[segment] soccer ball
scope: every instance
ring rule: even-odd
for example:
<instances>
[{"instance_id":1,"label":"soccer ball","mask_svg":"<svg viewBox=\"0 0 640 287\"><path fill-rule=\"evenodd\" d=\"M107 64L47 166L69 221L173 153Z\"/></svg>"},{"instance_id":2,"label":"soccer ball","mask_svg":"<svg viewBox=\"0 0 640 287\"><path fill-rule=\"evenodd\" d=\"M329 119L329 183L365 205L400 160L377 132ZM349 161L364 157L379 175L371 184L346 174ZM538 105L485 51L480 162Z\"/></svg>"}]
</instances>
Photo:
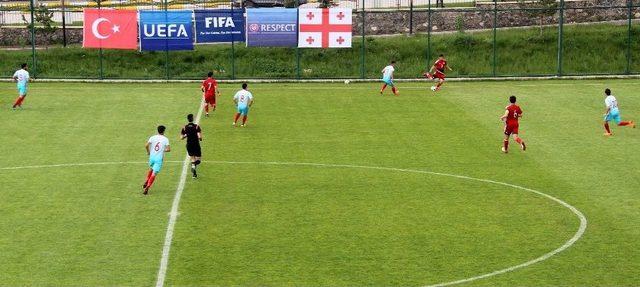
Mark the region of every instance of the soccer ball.
<instances>
[{"instance_id":1,"label":"soccer ball","mask_svg":"<svg viewBox=\"0 0 640 287\"><path fill-rule=\"evenodd\" d=\"M437 87L436 89L436 86L432 86L430 89L432 90L430 91L436 91Z\"/></svg>"},{"instance_id":2,"label":"soccer ball","mask_svg":"<svg viewBox=\"0 0 640 287\"><path fill-rule=\"evenodd\" d=\"M344 82L345 84L349 84L350 82L350 80L345 80Z\"/></svg>"}]
</instances>

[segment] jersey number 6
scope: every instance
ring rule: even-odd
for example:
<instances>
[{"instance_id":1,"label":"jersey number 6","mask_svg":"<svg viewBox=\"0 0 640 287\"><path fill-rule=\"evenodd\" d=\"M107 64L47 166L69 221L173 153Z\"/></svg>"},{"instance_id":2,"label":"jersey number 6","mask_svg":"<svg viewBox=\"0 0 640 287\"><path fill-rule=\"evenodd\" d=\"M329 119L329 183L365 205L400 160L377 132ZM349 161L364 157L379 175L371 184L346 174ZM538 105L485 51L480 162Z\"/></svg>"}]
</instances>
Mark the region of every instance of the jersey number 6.
<instances>
[{"instance_id":1,"label":"jersey number 6","mask_svg":"<svg viewBox=\"0 0 640 287\"><path fill-rule=\"evenodd\" d=\"M160 150L160 142L158 142L154 147L154 149L156 152Z\"/></svg>"}]
</instances>

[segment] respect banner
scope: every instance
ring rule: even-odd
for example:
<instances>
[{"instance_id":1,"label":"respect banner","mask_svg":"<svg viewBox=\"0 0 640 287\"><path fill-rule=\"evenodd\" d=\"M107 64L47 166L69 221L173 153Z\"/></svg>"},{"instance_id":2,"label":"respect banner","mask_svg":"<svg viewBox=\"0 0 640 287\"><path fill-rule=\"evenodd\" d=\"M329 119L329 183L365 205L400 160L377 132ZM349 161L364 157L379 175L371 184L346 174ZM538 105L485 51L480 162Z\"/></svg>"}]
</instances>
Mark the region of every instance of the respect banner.
<instances>
[{"instance_id":1,"label":"respect banner","mask_svg":"<svg viewBox=\"0 0 640 287\"><path fill-rule=\"evenodd\" d=\"M194 13L195 17L196 39L196 43L233 42L231 41L244 42L245 40L245 21L242 9L218 9L214 10L195 10Z\"/></svg>"},{"instance_id":2,"label":"respect banner","mask_svg":"<svg viewBox=\"0 0 640 287\"><path fill-rule=\"evenodd\" d=\"M246 43L248 47L297 47L298 30L297 19L297 9L277 8L251 8L247 10L247 28Z\"/></svg>"},{"instance_id":3,"label":"respect banner","mask_svg":"<svg viewBox=\"0 0 640 287\"><path fill-rule=\"evenodd\" d=\"M140 24L139 26L140 32L140 50L145 51L170 50L193 50L192 10L180 10L176 11L139 11Z\"/></svg>"}]
</instances>

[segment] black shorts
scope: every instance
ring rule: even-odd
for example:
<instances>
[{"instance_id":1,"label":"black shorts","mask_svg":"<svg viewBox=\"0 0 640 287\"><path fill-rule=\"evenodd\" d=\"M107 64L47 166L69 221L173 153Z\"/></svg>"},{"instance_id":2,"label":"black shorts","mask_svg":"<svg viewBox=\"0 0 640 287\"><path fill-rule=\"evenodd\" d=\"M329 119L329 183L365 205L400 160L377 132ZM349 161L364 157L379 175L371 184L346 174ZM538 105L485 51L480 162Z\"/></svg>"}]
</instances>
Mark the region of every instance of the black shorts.
<instances>
[{"instance_id":1,"label":"black shorts","mask_svg":"<svg viewBox=\"0 0 640 287\"><path fill-rule=\"evenodd\" d=\"M196 144L187 144L186 148L189 156L201 157L201 148L199 143L194 143Z\"/></svg>"}]
</instances>

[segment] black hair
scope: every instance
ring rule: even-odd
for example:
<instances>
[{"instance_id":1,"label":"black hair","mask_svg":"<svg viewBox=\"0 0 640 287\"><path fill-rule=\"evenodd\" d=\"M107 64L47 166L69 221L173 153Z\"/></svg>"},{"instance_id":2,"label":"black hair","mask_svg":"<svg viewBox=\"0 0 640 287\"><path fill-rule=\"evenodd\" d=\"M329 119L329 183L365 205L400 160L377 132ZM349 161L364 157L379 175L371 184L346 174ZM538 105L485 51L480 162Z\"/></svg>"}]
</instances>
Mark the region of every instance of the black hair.
<instances>
[{"instance_id":1,"label":"black hair","mask_svg":"<svg viewBox=\"0 0 640 287\"><path fill-rule=\"evenodd\" d=\"M516 103L516 96L513 95L509 97L510 104L511 103Z\"/></svg>"},{"instance_id":2,"label":"black hair","mask_svg":"<svg viewBox=\"0 0 640 287\"><path fill-rule=\"evenodd\" d=\"M212 77L213 76L213 72L211 71L209 72L208 73L208 77Z\"/></svg>"},{"instance_id":3,"label":"black hair","mask_svg":"<svg viewBox=\"0 0 640 287\"><path fill-rule=\"evenodd\" d=\"M242 89L246 89L248 85L247 83L243 83L242 85Z\"/></svg>"},{"instance_id":4,"label":"black hair","mask_svg":"<svg viewBox=\"0 0 640 287\"><path fill-rule=\"evenodd\" d=\"M157 130L159 134L163 134L165 132L166 128L165 126L161 125L157 127Z\"/></svg>"},{"instance_id":5,"label":"black hair","mask_svg":"<svg viewBox=\"0 0 640 287\"><path fill-rule=\"evenodd\" d=\"M611 95L611 90L608 88L605 89L605 93L607 96Z\"/></svg>"},{"instance_id":6,"label":"black hair","mask_svg":"<svg viewBox=\"0 0 640 287\"><path fill-rule=\"evenodd\" d=\"M21 69L22 67L23 69L27 67L27 63L22 63L21 65Z\"/></svg>"},{"instance_id":7,"label":"black hair","mask_svg":"<svg viewBox=\"0 0 640 287\"><path fill-rule=\"evenodd\" d=\"M444 57L444 54L440 54L439 57Z\"/></svg>"},{"instance_id":8,"label":"black hair","mask_svg":"<svg viewBox=\"0 0 640 287\"><path fill-rule=\"evenodd\" d=\"M397 62L394 60L390 62L392 63L390 64L395 64Z\"/></svg>"},{"instance_id":9,"label":"black hair","mask_svg":"<svg viewBox=\"0 0 640 287\"><path fill-rule=\"evenodd\" d=\"M188 114L187 117L187 119L190 123L194 121L194 115L192 114Z\"/></svg>"}]
</instances>

